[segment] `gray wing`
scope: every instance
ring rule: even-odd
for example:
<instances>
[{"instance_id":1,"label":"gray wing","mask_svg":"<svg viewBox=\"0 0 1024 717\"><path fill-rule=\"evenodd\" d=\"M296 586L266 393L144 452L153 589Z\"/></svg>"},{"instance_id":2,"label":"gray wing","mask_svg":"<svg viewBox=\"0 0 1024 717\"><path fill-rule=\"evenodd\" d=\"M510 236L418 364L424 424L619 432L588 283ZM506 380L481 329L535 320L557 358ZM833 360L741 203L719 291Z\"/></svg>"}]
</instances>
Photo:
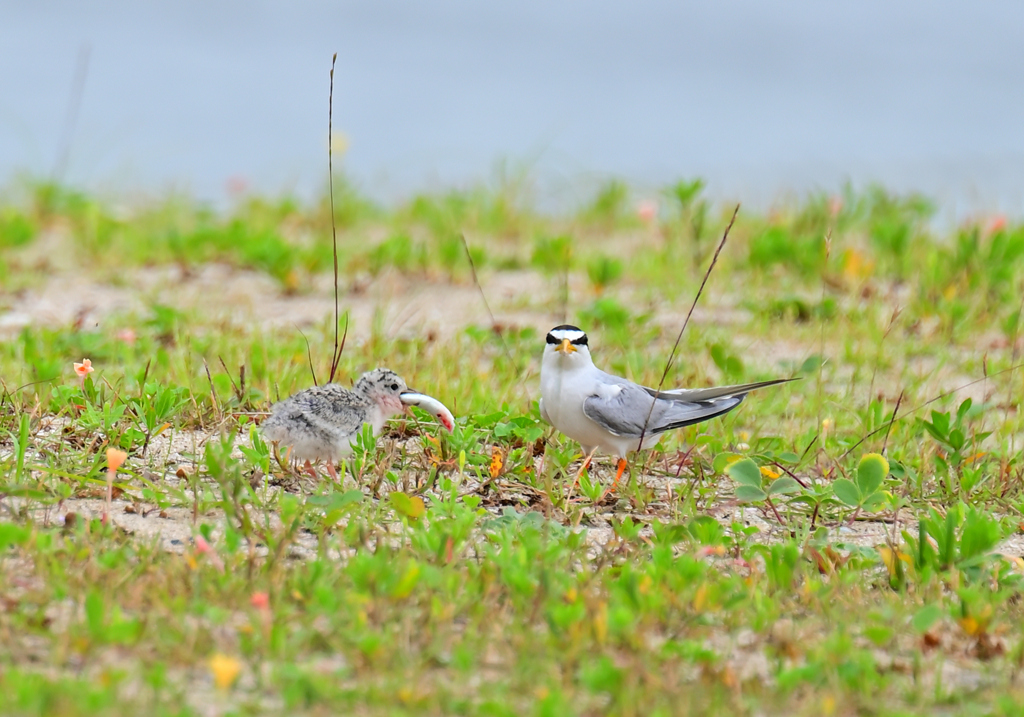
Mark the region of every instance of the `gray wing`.
<instances>
[{"instance_id":1,"label":"gray wing","mask_svg":"<svg viewBox=\"0 0 1024 717\"><path fill-rule=\"evenodd\" d=\"M742 401L745 394L700 400L686 401L677 398L667 399L655 399L647 388L631 383L604 384L599 392L584 401L583 411L586 416L613 434L623 436L655 435L670 430L705 421L730 411Z\"/></svg>"},{"instance_id":2,"label":"gray wing","mask_svg":"<svg viewBox=\"0 0 1024 717\"><path fill-rule=\"evenodd\" d=\"M300 433L325 438L336 438L340 435L351 435L358 431L367 415L367 403L363 400L337 384L327 384L302 391L274 405L271 416L262 424L264 432L272 440L281 440L276 435Z\"/></svg>"}]
</instances>

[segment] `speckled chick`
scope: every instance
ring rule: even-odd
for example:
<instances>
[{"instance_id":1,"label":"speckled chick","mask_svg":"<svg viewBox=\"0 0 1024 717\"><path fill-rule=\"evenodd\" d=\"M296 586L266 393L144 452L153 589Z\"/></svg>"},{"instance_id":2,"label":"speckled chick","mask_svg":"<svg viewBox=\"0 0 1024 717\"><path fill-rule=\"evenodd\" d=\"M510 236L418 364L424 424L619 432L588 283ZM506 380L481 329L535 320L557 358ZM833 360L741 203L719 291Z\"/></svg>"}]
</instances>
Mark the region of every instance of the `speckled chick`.
<instances>
[{"instance_id":1,"label":"speckled chick","mask_svg":"<svg viewBox=\"0 0 1024 717\"><path fill-rule=\"evenodd\" d=\"M371 424L375 436L379 434L387 420L404 409L400 394L409 391L403 379L389 369L377 368L361 376L352 389L347 389L338 384L332 383L306 389L274 405L271 416L262 423L262 431L266 439L292 449L288 458L308 461L327 460L329 465L351 451L351 442L359 433L364 423Z\"/></svg>"}]
</instances>

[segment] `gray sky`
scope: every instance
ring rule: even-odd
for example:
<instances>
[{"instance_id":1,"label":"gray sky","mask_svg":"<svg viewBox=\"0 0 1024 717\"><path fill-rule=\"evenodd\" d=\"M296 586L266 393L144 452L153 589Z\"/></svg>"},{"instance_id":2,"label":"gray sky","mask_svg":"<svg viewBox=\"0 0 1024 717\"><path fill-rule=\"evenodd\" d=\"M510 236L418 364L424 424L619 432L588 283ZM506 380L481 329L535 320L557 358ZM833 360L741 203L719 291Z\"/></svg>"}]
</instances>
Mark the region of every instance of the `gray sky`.
<instances>
[{"instance_id":1,"label":"gray sky","mask_svg":"<svg viewBox=\"0 0 1024 717\"><path fill-rule=\"evenodd\" d=\"M764 204L788 192L880 181L897 190L920 189L959 211L1005 211L1020 216L1024 192L1024 4L1011 0L980 3L863 1L856 3L726 0L709 4L646 0L627 3L533 0L497 4L466 0L283 3L185 0L169 3L8 0L0 12L0 182L19 169L46 176L55 168L80 48L90 47L88 74L71 145L67 179L94 191L188 189L203 199L223 200L229 179L240 178L259 192L320 192L326 176L327 73L332 52L339 52L334 125L351 140L342 166L366 192L383 200L494 178L498 161L528 173L540 194L557 202L578 202L606 176L623 177L645 192L682 177L704 176L713 195Z\"/></svg>"}]
</instances>

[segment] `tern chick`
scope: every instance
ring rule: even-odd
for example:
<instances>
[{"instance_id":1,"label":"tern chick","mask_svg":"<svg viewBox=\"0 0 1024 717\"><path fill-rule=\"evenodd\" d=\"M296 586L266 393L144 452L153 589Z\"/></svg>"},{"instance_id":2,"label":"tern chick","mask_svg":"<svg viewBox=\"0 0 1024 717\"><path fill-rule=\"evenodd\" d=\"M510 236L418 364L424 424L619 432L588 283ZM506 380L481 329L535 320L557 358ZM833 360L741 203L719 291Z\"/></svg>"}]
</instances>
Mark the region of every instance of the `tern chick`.
<instances>
[{"instance_id":1,"label":"tern chick","mask_svg":"<svg viewBox=\"0 0 1024 717\"><path fill-rule=\"evenodd\" d=\"M326 460L330 475L337 478L333 463L351 452L351 443L359 434L364 424L371 424L374 436L379 434L387 420L404 410L403 394L420 395L409 390L403 379L389 369L377 368L362 375L350 390L338 384L331 383L303 390L274 405L271 416L262 424L263 435L269 440L290 447L289 458L305 460L308 468L310 461Z\"/></svg>"},{"instance_id":2,"label":"tern chick","mask_svg":"<svg viewBox=\"0 0 1024 717\"><path fill-rule=\"evenodd\" d=\"M663 432L708 420L726 413L740 404L748 392L758 388L786 382L794 379L779 379L740 385L695 389L656 390L604 372L595 366L590 355L587 334L573 325L560 325L548 332L542 359L540 412L543 419L570 438L580 443L586 457L581 473L588 466L593 455L598 449L619 457L615 485L619 482L627 464L627 453L656 443Z\"/></svg>"}]
</instances>

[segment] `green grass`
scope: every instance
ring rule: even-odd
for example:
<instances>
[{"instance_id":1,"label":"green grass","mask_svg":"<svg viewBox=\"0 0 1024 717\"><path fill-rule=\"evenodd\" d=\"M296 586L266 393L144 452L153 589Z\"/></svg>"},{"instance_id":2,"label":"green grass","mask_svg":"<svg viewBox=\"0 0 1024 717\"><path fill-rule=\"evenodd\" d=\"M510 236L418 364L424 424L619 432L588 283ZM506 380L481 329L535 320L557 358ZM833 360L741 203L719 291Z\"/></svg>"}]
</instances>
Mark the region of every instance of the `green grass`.
<instances>
[{"instance_id":1,"label":"green grass","mask_svg":"<svg viewBox=\"0 0 1024 717\"><path fill-rule=\"evenodd\" d=\"M731 208L705 202L698 181L667 188L656 218L637 215L628 186L610 183L578 212L545 217L508 187L421 197L385 211L344 185L336 202L343 288L383 276L459 288L472 281L459 233L466 233L485 292L505 271L540 278L544 293L493 299L501 327L455 324L440 338L353 325L338 377L346 382L382 364L455 409L457 429L449 435L422 413L393 421L385 436L359 445L339 484L302 478L280 464L255 427L273 401L311 384L307 355L323 379L335 333L329 319L302 334L165 303L83 325L32 325L0 342L0 712L7 714L775 714L1021 714L1023 466L1019 359L1024 227L983 222L937 231L927 201L880 191L814 197L763 216L742 212L669 374L670 384L695 386L793 375L804 380L757 393L724 418L676 432L631 461L631 478L602 502L612 468L603 462L573 488L580 448L542 423L535 406L542 333L563 313L586 329L601 367L655 386ZM284 296L309 292L332 264L327 202L250 199L223 216L181 197L124 210L62 187L22 185L0 199L0 305L69 271L114 285L147 266L177 265L186 273L212 261L268 274ZM112 512L106 517L107 455L114 448L130 455L113 480ZM96 371L80 382L71 365L88 357Z\"/></svg>"}]
</instances>

